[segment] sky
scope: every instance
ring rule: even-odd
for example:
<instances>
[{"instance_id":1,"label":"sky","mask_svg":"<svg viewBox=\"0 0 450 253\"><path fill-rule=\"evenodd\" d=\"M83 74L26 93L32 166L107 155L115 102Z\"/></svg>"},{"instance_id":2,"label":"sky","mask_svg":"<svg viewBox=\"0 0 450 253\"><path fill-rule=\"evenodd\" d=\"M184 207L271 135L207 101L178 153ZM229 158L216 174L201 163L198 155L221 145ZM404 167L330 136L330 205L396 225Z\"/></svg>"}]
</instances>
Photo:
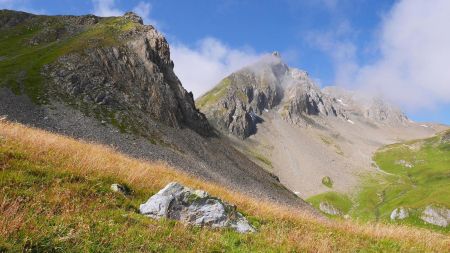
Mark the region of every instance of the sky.
<instances>
[{"instance_id":1,"label":"sky","mask_svg":"<svg viewBox=\"0 0 450 253\"><path fill-rule=\"evenodd\" d=\"M410 118L416 121L431 121L450 124L450 0L220 0L11 0L0 0L0 8L12 9L48 15L78 15L92 13L101 16L118 16L130 10L143 17L145 23L153 25L164 34L169 42L176 72L186 89L193 92L196 98L213 87L225 76L259 59L263 55L277 50L290 66L306 70L319 86L337 85L350 89L381 96L402 108Z\"/></svg>"}]
</instances>

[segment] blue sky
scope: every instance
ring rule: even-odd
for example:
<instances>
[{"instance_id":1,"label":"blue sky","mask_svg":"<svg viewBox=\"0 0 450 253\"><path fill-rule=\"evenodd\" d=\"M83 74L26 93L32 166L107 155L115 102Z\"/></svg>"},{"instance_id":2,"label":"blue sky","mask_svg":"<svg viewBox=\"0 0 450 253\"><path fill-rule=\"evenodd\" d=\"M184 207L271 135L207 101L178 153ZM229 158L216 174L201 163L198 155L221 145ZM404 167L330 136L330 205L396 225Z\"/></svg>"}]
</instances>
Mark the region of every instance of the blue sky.
<instances>
[{"instance_id":1,"label":"blue sky","mask_svg":"<svg viewBox=\"0 0 450 253\"><path fill-rule=\"evenodd\" d=\"M144 17L146 23L154 24L166 37L171 45L175 69L185 87L197 96L206 91L226 75L268 53L277 50L290 65L306 70L322 86L335 84L384 96L400 105L414 121L437 121L450 124L450 74L440 72L450 72L429 66L445 66L450 68L450 29L445 29L445 20L449 25L450 0L405 0L401 1L387 0L247 0L191 0L88 0L84 1L74 0L0 0L0 8L18 9L45 14L69 14L76 15L92 13L103 16L119 15L128 10L134 10Z\"/></svg>"}]
</instances>

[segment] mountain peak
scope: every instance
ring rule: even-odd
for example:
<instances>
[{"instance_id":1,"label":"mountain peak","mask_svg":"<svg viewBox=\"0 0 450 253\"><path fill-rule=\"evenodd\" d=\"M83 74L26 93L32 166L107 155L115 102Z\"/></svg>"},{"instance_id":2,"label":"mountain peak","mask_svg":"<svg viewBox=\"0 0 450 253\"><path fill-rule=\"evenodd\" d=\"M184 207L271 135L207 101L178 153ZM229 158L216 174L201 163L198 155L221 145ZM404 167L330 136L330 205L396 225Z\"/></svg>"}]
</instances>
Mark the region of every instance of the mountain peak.
<instances>
[{"instance_id":1,"label":"mountain peak","mask_svg":"<svg viewBox=\"0 0 450 253\"><path fill-rule=\"evenodd\" d=\"M127 12L123 15L123 17L132 21L136 23L143 24L143 20L140 16L135 13L131 11Z\"/></svg>"},{"instance_id":2,"label":"mountain peak","mask_svg":"<svg viewBox=\"0 0 450 253\"><path fill-rule=\"evenodd\" d=\"M218 128L242 138L248 137L256 132L256 124L260 122L263 114L271 110L279 114L281 118L295 125L303 126L316 125L323 125L333 119L337 119L346 122L368 121L378 124L398 125L407 123L407 118L401 111L394 108L391 104L372 98L361 101L353 98L348 91L335 92L331 89L320 89L308 75L306 71L290 67L283 62L278 52L274 52L263 57L257 62L238 71L225 78L217 87L197 100L197 105Z\"/></svg>"}]
</instances>

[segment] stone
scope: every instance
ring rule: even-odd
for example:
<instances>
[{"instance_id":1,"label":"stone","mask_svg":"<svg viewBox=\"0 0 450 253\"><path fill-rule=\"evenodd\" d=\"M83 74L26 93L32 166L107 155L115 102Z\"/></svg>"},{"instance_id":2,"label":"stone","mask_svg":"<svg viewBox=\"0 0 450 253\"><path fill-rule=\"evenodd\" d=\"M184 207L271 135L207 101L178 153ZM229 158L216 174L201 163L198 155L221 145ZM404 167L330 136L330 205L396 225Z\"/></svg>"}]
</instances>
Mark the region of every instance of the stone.
<instances>
[{"instance_id":1,"label":"stone","mask_svg":"<svg viewBox=\"0 0 450 253\"><path fill-rule=\"evenodd\" d=\"M319 209L323 212L330 215L342 215L342 211L338 209L328 202L321 202L319 205Z\"/></svg>"},{"instance_id":2,"label":"stone","mask_svg":"<svg viewBox=\"0 0 450 253\"><path fill-rule=\"evenodd\" d=\"M236 211L236 207L229 204L217 198L210 196L207 192L199 190L194 190L175 182L170 183L156 194L149 198L147 202L141 204L139 209L141 214L155 219L166 218L178 220L184 223L199 226L207 226L213 228L223 228L227 227L235 230L240 233L247 233L256 231L242 214Z\"/></svg>"},{"instance_id":3,"label":"stone","mask_svg":"<svg viewBox=\"0 0 450 253\"><path fill-rule=\"evenodd\" d=\"M143 25L143 19L135 13L133 12L128 12L124 14L124 18L128 19L136 23L138 23L142 25Z\"/></svg>"},{"instance_id":4,"label":"stone","mask_svg":"<svg viewBox=\"0 0 450 253\"><path fill-rule=\"evenodd\" d=\"M441 141L442 143L447 144L445 143L450 143L450 131L447 131L447 132L443 134Z\"/></svg>"},{"instance_id":5,"label":"stone","mask_svg":"<svg viewBox=\"0 0 450 253\"><path fill-rule=\"evenodd\" d=\"M403 207L400 207L393 210L390 215L390 219L393 220L401 220L405 219L409 217L409 211L408 209Z\"/></svg>"},{"instance_id":6,"label":"stone","mask_svg":"<svg viewBox=\"0 0 450 253\"><path fill-rule=\"evenodd\" d=\"M121 194L128 195L130 193L129 189L126 187L120 184L115 183L111 185L110 189L114 192L123 193Z\"/></svg>"},{"instance_id":7,"label":"stone","mask_svg":"<svg viewBox=\"0 0 450 253\"><path fill-rule=\"evenodd\" d=\"M420 217L421 219L427 223L442 227L447 227L450 221L450 209L433 205L428 205L425 209Z\"/></svg>"},{"instance_id":8,"label":"stone","mask_svg":"<svg viewBox=\"0 0 450 253\"><path fill-rule=\"evenodd\" d=\"M400 165L406 168L412 168L414 167L411 163L404 160L398 160L400 161L396 161L396 164Z\"/></svg>"}]
</instances>

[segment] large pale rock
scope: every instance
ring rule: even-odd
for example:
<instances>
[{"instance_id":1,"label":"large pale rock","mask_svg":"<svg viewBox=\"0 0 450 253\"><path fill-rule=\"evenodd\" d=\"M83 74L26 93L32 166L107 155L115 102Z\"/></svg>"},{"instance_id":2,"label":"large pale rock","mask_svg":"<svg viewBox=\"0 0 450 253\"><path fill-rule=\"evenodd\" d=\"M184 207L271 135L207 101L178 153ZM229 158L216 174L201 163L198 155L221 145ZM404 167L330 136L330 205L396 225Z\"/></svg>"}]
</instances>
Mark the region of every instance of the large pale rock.
<instances>
[{"instance_id":1,"label":"large pale rock","mask_svg":"<svg viewBox=\"0 0 450 253\"><path fill-rule=\"evenodd\" d=\"M422 213L421 217L420 218L424 221L428 223L443 227L447 227L450 221L450 209L445 208L432 205L430 205L426 207L426 208Z\"/></svg>"},{"instance_id":2,"label":"large pale rock","mask_svg":"<svg viewBox=\"0 0 450 253\"><path fill-rule=\"evenodd\" d=\"M323 212L330 215L342 215L342 211L335 207L331 204L327 202L321 202L319 205L319 209Z\"/></svg>"},{"instance_id":3,"label":"large pale rock","mask_svg":"<svg viewBox=\"0 0 450 253\"><path fill-rule=\"evenodd\" d=\"M395 209L391 212L390 219L393 220L401 220L405 219L409 217L409 211L408 209L403 207L400 207Z\"/></svg>"},{"instance_id":4,"label":"large pale rock","mask_svg":"<svg viewBox=\"0 0 450 253\"><path fill-rule=\"evenodd\" d=\"M209 196L206 192L198 190L193 190L178 183L172 182L153 196L145 203L140 206L140 213L155 219L166 218L177 220L190 224L200 226L208 226L214 228L230 227L241 233L255 232L255 229L251 226L243 215L236 211L236 207L220 200L220 199Z\"/></svg>"}]
</instances>

